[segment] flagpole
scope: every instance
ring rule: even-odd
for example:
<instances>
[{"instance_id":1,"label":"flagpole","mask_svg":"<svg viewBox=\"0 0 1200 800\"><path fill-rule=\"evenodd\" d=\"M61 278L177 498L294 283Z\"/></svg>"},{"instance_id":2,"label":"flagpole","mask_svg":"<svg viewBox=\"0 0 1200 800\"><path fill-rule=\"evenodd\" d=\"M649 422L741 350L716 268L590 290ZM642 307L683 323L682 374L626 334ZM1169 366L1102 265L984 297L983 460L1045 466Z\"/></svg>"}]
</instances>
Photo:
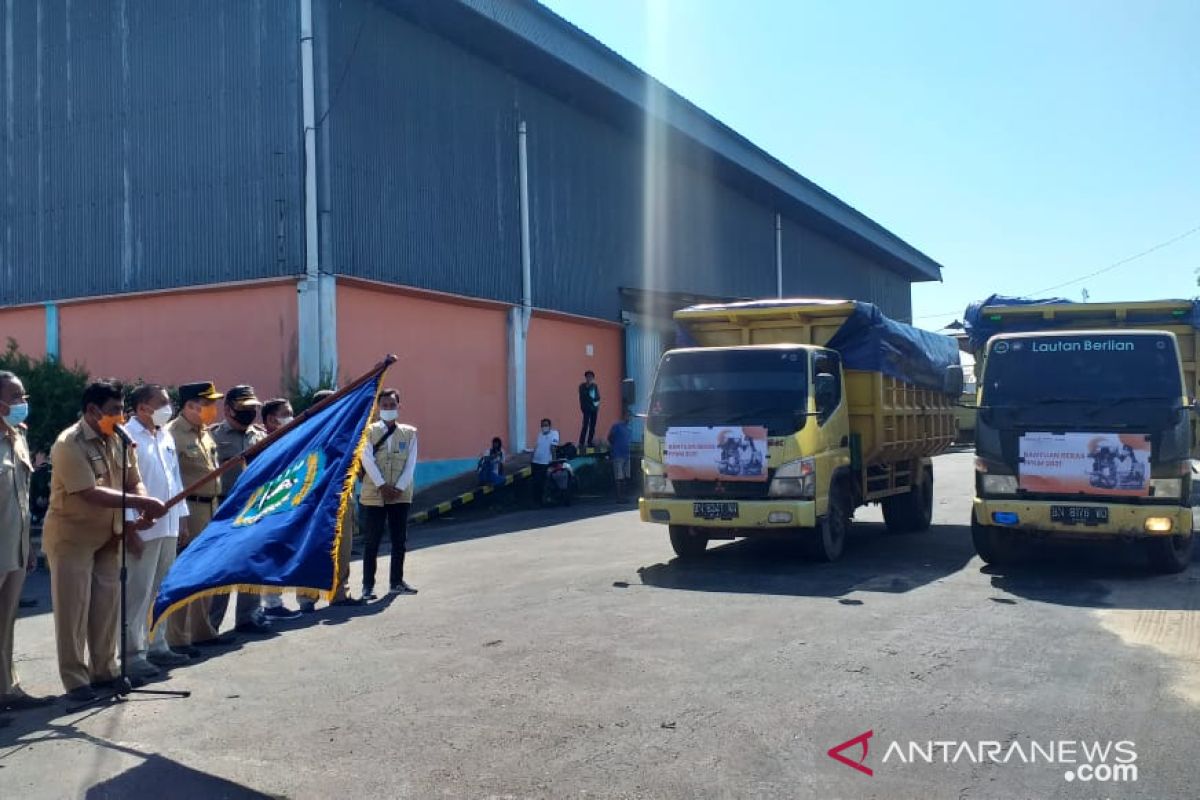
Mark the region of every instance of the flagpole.
<instances>
[{"instance_id":1,"label":"flagpole","mask_svg":"<svg viewBox=\"0 0 1200 800\"><path fill-rule=\"evenodd\" d=\"M292 422L274 431L261 441L238 456L227 461L165 502L164 509L168 509L184 500L190 495L194 495L199 488L219 477L229 470L239 465L244 465L270 444L318 412L361 387L365 384L386 372L389 367L399 359L395 354L388 354L383 361L379 362L374 368L351 383L318 402L294 418Z\"/></svg>"}]
</instances>

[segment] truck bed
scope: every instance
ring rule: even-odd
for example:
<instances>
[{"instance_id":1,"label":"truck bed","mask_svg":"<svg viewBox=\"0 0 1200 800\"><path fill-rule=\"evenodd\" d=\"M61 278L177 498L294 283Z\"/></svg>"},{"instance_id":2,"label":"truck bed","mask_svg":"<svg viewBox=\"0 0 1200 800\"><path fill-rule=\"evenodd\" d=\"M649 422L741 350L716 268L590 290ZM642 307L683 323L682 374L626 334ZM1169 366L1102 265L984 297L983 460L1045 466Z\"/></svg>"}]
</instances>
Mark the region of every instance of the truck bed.
<instances>
[{"instance_id":1,"label":"truck bed","mask_svg":"<svg viewBox=\"0 0 1200 800\"><path fill-rule=\"evenodd\" d=\"M956 430L953 404L958 399L935 390L920 387L879 372L847 369L845 392L849 407L851 432L857 439L858 456L865 466L932 456L945 452L954 442ZM696 345L707 347L788 344L826 346L856 311L858 304L848 301L780 301L755 305L702 306L675 312L676 321Z\"/></svg>"}]
</instances>

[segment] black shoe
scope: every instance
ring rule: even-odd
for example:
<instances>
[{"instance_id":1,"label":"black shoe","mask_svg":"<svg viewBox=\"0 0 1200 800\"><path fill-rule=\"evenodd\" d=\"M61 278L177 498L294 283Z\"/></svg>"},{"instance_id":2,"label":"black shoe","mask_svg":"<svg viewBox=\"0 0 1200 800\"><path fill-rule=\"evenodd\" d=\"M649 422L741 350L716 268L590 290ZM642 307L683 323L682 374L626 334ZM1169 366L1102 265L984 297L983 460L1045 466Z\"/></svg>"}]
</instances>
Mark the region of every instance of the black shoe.
<instances>
[{"instance_id":1,"label":"black shoe","mask_svg":"<svg viewBox=\"0 0 1200 800\"><path fill-rule=\"evenodd\" d=\"M346 597L330 603L330 606L339 607L358 606L362 606L366 604L366 600L359 598Z\"/></svg>"},{"instance_id":2,"label":"black shoe","mask_svg":"<svg viewBox=\"0 0 1200 800\"><path fill-rule=\"evenodd\" d=\"M412 587L402 580L400 583L390 587L389 594L397 594L414 595L418 593L416 589Z\"/></svg>"},{"instance_id":3,"label":"black shoe","mask_svg":"<svg viewBox=\"0 0 1200 800\"><path fill-rule=\"evenodd\" d=\"M81 686L67 692L65 696L70 700L77 703L81 703L90 702L98 699L99 695L91 686Z\"/></svg>"},{"instance_id":4,"label":"black shoe","mask_svg":"<svg viewBox=\"0 0 1200 800\"><path fill-rule=\"evenodd\" d=\"M284 606L266 608L263 613L266 618L271 619L291 620L299 618L302 615L300 611L290 609Z\"/></svg>"},{"instance_id":5,"label":"black shoe","mask_svg":"<svg viewBox=\"0 0 1200 800\"><path fill-rule=\"evenodd\" d=\"M53 704L57 700L52 697L34 697L29 695L21 694L6 700L0 701L0 710L7 711L19 711L32 710L45 707Z\"/></svg>"},{"instance_id":6,"label":"black shoe","mask_svg":"<svg viewBox=\"0 0 1200 800\"><path fill-rule=\"evenodd\" d=\"M177 646L173 648L174 652L184 655L191 659L198 659L203 656L203 652L196 647L189 645L184 646Z\"/></svg>"},{"instance_id":7,"label":"black shoe","mask_svg":"<svg viewBox=\"0 0 1200 800\"><path fill-rule=\"evenodd\" d=\"M362 592L361 599L365 602L376 600L377 598L372 588L364 588Z\"/></svg>"},{"instance_id":8,"label":"black shoe","mask_svg":"<svg viewBox=\"0 0 1200 800\"><path fill-rule=\"evenodd\" d=\"M316 612L316 607L315 602L300 602L300 614L311 614Z\"/></svg>"},{"instance_id":9,"label":"black shoe","mask_svg":"<svg viewBox=\"0 0 1200 800\"><path fill-rule=\"evenodd\" d=\"M234 630L242 634L255 635L266 635L272 632L270 625L264 621L249 620L236 626Z\"/></svg>"}]
</instances>

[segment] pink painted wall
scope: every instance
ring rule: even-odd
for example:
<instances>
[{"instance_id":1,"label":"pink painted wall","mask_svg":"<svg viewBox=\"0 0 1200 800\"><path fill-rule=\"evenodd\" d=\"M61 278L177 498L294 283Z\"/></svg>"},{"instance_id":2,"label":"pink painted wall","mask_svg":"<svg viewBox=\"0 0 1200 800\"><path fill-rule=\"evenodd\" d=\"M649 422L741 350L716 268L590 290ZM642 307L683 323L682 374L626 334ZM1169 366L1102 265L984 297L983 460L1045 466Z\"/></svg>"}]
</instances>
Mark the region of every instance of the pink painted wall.
<instances>
[{"instance_id":1,"label":"pink painted wall","mask_svg":"<svg viewBox=\"0 0 1200 800\"><path fill-rule=\"evenodd\" d=\"M531 322L527 354L529 368L527 382L528 429L532 444L541 418L549 416L565 441L578 442L581 420L578 398L578 386L583 380L583 373L589 369L595 372L602 400L596 435L597 443L604 439L620 411L620 384L623 368L623 336L620 327L603 323L536 315ZM587 355L587 345L592 346L592 355Z\"/></svg>"},{"instance_id":2,"label":"pink painted wall","mask_svg":"<svg viewBox=\"0 0 1200 800\"><path fill-rule=\"evenodd\" d=\"M337 327L340 373L343 382L365 372L390 351L400 357L387 373L386 384L401 391L403 419L420 429L420 460L425 461L474 457L486 449L493 435L507 440L507 327L504 309L476 306L449 299L445 300L339 283L337 290Z\"/></svg>"},{"instance_id":3,"label":"pink painted wall","mask_svg":"<svg viewBox=\"0 0 1200 800\"><path fill-rule=\"evenodd\" d=\"M221 390L240 383L251 383L262 397L283 393L287 377L295 374L297 343L297 305L295 285L289 282L269 285L119 298L60 306L60 341L62 362L83 364L92 376L127 380L142 379L171 385L198 380L213 380Z\"/></svg>"},{"instance_id":4,"label":"pink painted wall","mask_svg":"<svg viewBox=\"0 0 1200 800\"><path fill-rule=\"evenodd\" d=\"M21 353L41 359L45 354L45 310L41 307L24 307L21 308L0 309L0 350L7 348L9 338L16 340Z\"/></svg>"}]
</instances>

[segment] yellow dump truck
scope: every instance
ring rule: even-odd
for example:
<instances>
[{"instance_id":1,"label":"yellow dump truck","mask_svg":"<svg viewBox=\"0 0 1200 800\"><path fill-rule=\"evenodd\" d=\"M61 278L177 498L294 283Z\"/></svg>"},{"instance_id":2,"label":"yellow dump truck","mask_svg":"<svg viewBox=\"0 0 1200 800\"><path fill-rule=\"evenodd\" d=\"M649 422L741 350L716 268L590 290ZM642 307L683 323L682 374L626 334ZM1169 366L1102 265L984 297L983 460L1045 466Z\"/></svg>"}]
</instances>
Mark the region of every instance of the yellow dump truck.
<instances>
[{"instance_id":1,"label":"yellow dump truck","mask_svg":"<svg viewBox=\"0 0 1200 800\"><path fill-rule=\"evenodd\" d=\"M963 390L957 343L950 339L889 320L870 304L848 301L781 300L693 307L674 314L682 347L665 353L658 368L646 418L643 461L645 495L639 503L642 520L669 525L670 542L681 559L702 555L709 541L776 532L801 538L812 557L829 562L839 557L856 507L880 502L890 531L917 531L929 528L933 503L932 457L951 447L955 436L954 406Z\"/></svg>"},{"instance_id":2,"label":"yellow dump truck","mask_svg":"<svg viewBox=\"0 0 1200 800\"><path fill-rule=\"evenodd\" d=\"M1169 573L1185 570L1192 558L1197 454L1195 399L1198 393L1196 363L1200 309L1190 300L1101 304L1032 301L994 297L970 307L965 320L977 361L979 401L976 430L976 492L971 523L976 552L988 563L1004 563L1017 557L1031 538L1139 540L1156 570Z\"/></svg>"}]
</instances>

